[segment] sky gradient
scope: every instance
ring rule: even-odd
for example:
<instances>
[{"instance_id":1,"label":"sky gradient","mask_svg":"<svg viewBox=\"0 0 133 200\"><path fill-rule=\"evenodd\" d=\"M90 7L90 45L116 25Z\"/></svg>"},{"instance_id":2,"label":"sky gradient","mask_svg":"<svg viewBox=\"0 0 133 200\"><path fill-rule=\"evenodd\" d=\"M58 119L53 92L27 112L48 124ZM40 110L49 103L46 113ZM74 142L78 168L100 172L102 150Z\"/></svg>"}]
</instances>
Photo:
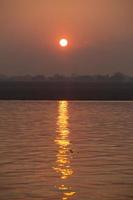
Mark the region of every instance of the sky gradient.
<instances>
[{"instance_id":1,"label":"sky gradient","mask_svg":"<svg viewBox=\"0 0 133 200\"><path fill-rule=\"evenodd\" d=\"M54 74L99 74L113 73L119 71L128 74L133 74L133 0L47 0L0 0L0 74L16 75L31 74L41 74L45 75ZM58 40L62 37L67 37L70 43L70 47L64 50L59 47Z\"/></svg>"}]
</instances>

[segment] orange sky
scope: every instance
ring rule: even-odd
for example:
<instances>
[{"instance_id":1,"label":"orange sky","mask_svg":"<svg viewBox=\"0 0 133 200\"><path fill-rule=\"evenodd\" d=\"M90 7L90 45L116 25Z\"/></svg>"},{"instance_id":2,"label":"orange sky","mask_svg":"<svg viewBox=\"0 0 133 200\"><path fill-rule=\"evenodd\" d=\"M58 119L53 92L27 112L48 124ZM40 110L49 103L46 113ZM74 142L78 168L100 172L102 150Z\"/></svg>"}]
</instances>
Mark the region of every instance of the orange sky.
<instances>
[{"instance_id":1,"label":"orange sky","mask_svg":"<svg viewBox=\"0 0 133 200\"><path fill-rule=\"evenodd\" d=\"M3 54L0 58L0 73L61 73L74 73L77 68L79 73L101 73L112 72L115 70L121 71L129 73L133 73L131 66L133 64L133 60L129 56L132 50L133 50L131 44L133 36L133 28L132 24L133 14L133 0L53 0L46 1L42 0L25 0L21 1L15 0L2 0L0 8L1 17L0 22L0 39L1 47L0 51ZM71 47L70 51L67 54L68 57L64 59L60 58L60 54L57 49L57 39L62 36L66 36L70 39ZM128 47L130 43L130 47L124 52L120 50ZM120 58L125 53L125 62ZM100 62L95 63L95 58L98 58ZM24 64L28 68L21 69ZM114 48L116 50L116 54L112 53ZM80 58L77 65L75 60ZM43 55L42 51L47 52L47 53ZM70 65L69 66L66 71L66 65ZM84 67L80 65L84 62ZM57 66L53 67L53 62ZM118 57L118 52L120 52L120 56ZM87 61L87 52L89 58ZM12 53L15 51L15 55ZM10 54L11 50L12 57Z\"/></svg>"}]
</instances>

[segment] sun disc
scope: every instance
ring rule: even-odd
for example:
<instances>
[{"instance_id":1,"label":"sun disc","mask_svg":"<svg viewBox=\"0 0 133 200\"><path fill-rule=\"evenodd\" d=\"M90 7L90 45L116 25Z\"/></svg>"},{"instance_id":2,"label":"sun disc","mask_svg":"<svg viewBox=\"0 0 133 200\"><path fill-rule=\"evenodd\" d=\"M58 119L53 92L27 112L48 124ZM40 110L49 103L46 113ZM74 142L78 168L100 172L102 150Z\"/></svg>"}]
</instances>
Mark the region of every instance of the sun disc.
<instances>
[{"instance_id":1,"label":"sun disc","mask_svg":"<svg viewBox=\"0 0 133 200\"><path fill-rule=\"evenodd\" d=\"M68 40L64 38L60 39L59 43L61 47L67 47L68 45Z\"/></svg>"}]
</instances>

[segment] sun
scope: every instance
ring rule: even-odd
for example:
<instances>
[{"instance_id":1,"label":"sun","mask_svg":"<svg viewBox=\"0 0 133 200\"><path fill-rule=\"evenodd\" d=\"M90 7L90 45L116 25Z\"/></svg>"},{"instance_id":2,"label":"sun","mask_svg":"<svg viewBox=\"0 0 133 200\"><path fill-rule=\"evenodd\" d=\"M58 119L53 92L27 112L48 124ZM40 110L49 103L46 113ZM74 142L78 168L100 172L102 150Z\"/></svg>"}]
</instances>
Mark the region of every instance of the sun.
<instances>
[{"instance_id":1,"label":"sun","mask_svg":"<svg viewBox=\"0 0 133 200\"><path fill-rule=\"evenodd\" d=\"M59 45L62 47L67 47L69 42L68 41L66 38L63 38L59 40Z\"/></svg>"}]
</instances>

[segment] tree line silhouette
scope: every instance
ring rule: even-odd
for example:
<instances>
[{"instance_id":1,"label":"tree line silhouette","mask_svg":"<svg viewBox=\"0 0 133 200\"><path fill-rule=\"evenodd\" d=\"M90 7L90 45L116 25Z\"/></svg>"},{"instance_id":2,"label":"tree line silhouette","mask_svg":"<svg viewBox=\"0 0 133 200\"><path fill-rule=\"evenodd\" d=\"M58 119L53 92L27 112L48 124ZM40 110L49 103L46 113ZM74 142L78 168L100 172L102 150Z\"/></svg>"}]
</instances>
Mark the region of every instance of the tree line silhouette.
<instances>
[{"instance_id":1,"label":"tree line silhouette","mask_svg":"<svg viewBox=\"0 0 133 200\"><path fill-rule=\"evenodd\" d=\"M98 74L90 75L79 75L73 74L69 76L68 76L57 74L51 76L37 75L13 75L15 76L0 75L0 81L88 81L92 82L103 81L113 81L128 82L133 81L133 76L126 75L120 72L117 72L111 75L107 74L103 75Z\"/></svg>"}]
</instances>

